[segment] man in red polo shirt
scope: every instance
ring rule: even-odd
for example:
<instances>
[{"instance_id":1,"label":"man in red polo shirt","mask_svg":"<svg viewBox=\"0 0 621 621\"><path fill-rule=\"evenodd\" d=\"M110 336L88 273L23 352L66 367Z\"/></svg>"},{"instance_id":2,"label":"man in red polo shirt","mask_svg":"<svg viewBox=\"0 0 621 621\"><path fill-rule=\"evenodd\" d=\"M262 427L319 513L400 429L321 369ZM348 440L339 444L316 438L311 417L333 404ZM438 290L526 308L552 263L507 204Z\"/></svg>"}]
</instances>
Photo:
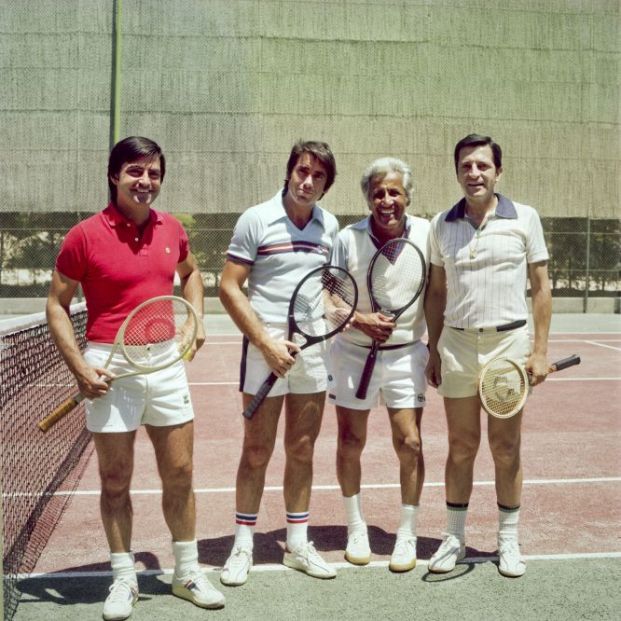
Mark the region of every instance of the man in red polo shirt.
<instances>
[{"instance_id":1,"label":"man in red polo shirt","mask_svg":"<svg viewBox=\"0 0 621 621\"><path fill-rule=\"evenodd\" d=\"M129 491L134 462L134 443L138 427L143 424L153 444L162 484L164 516L172 535L175 570L172 583L173 593L203 608L221 608L225 597L209 583L199 566L195 527L195 502L192 484L193 411L183 362L149 375L120 379L111 384L104 381L113 374L104 368L118 328L132 309L150 297L172 294L175 274L179 276L182 294L202 318L204 290L197 264L189 249L188 238L181 224L168 214L153 210L151 205L158 196L165 172L165 158L158 144L144 137L129 137L116 144L109 157L108 174L111 202L105 209L73 227L66 236L57 259L47 303L47 316L52 335L69 368L75 376L81 393L86 397L86 424L93 436L98 457L101 482L101 516L110 550L113 582L102 613L105 620L128 619L138 598L137 578L131 551L132 509ZM78 347L68 312L69 307L78 285L82 286L88 309L87 336L88 345L83 355ZM123 371L124 359L119 355L109 366L117 374ZM206 337L201 323L192 357Z\"/></svg>"}]
</instances>

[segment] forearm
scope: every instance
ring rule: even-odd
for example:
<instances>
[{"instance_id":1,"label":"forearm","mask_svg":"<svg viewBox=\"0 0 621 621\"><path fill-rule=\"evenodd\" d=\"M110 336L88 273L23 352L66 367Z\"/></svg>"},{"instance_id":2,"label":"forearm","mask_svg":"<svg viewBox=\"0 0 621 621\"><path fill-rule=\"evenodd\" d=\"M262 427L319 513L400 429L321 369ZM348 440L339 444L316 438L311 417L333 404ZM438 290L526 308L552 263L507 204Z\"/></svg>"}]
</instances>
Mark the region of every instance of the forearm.
<instances>
[{"instance_id":1,"label":"forearm","mask_svg":"<svg viewBox=\"0 0 621 621\"><path fill-rule=\"evenodd\" d=\"M532 299L532 308L534 328L533 354L547 356L548 340L552 309L552 302L550 288L543 287L533 292Z\"/></svg>"},{"instance_id":2,"label":"forearm","mask_svg":"<svg viewBox=\"0 0 621 621\"><path fill-rule=\"evenodd\" d=\"M193 306L201 320L204 313L204 288L201 276L199 271L196 269L189 273L186 277L181 278L181 288L182 296Z\"/></svg>"},{"instance_id":3,"label":"forearm","mask_svg":"<svg viewBox=\"0 0 621 621\"><path fill-rule=\"evenodd\" d=\"M425 317L427 325L428 339L429 348L435 350L444 326L444 314L446 306L446 290L441 291L438 290L434 291L430 291L426 297L424 305Z\"/></svg>"},{"instance_id":4,"label":"forearm","mask_svg":"<svg viewBox=\"0 0 621 621\"><path fill-rule=\"evenodd\" d=\"M72 373L77 377L83 376L89 367L85 362L78 344L70 317L69 310L58 303L54 303L48 302L46 309L47 320L51 336L65 362Z\"/></svg>"}]
</instances>

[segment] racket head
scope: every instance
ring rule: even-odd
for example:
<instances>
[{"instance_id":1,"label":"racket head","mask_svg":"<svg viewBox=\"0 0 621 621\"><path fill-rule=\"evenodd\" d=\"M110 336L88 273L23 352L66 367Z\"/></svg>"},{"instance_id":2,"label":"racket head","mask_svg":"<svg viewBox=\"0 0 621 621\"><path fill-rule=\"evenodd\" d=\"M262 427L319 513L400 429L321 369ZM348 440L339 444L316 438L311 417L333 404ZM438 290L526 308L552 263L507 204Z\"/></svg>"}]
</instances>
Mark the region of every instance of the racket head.
<instances>
[{"instance_id":1,"label":"racket head","mask_svg":"<svg viewBox=\"0 0 621 621\"><path fill-rule=\"evenodd\" d=\"M331 265L324 265L309 272L296 287L291 298L288 317L289 321L289 339L293 338L293 333L299 333L310 344L329 338L343 329L352 318L356 308L358 297L358 290L355 280L345 269Z\"/></svg>"},{"instance_id":2,"label":"racket head","mask_svg":"<svg viewBox=\"0 0 621 621\"><path fill-rule=\"evenodd\" d=\"M138 305L128 316L119 330L116 341L120 344L123 355L133 366L142 371L151 371L169 366L186 355L190 350L196 337L198 328L198 317L194 308L187 300L177 296L168 295L154 297Z\"/></svg>"},{"instance_id":3,"label":"racket head","mask_svg":"<svg viewBox=\"0 0 621 621\"><path fill-rule=\"evenodd\" d=\"M497 418L504 419L514 416L523 408L529 394L529 380L525 369L516 361L506 358L496 358L487 363L483 368L479 380L479 395L482 406L487 413Z\"/></svg>"},{"instance_id":4,"label":"racket head","mask_svg":"<svg viewBox=\"0 0 621 621\"><path fill-rule=\"evenodd\" d=\"M426 278L426 264L424 256L420 249L410 240L405 238L395 238L385 243L374 255L369 266L367 276L367 283L372 305L374 311L382 311L397 318L405 310L413 304L420 295L424 287Z\"/></svg>"}]
</instances>

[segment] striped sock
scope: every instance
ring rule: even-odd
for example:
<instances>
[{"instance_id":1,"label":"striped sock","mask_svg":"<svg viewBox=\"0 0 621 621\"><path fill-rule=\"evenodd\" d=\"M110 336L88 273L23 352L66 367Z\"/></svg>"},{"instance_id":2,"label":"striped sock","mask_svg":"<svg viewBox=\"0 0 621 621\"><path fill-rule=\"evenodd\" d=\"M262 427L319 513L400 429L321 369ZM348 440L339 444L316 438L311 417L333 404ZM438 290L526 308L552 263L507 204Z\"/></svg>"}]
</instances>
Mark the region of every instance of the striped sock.
<instances>
[{"instance_id":1,"label":"striped sock","mask_svg":"<svg viewBox=\"0 0 621 621\"><path fill-rule=\"evenodd\" d=\"M286 544L289 551L292 551L304 544L308 541L307 537L307 533L309 517L309 512L286 512L287 530L287 539Z\"/></svg>"},{"instance_id":2,"label":"striped sock","mask_svg":"<svg viewBox=\"0 0 621 621\"><path fill-rule=\"evenodd\" d=\"M236 522L236 529L234 546L252 550L253 546L253 540L254 532L257 520L257 514L253 514L238 512L235 513Z\"/></svg>"}]
</instances>

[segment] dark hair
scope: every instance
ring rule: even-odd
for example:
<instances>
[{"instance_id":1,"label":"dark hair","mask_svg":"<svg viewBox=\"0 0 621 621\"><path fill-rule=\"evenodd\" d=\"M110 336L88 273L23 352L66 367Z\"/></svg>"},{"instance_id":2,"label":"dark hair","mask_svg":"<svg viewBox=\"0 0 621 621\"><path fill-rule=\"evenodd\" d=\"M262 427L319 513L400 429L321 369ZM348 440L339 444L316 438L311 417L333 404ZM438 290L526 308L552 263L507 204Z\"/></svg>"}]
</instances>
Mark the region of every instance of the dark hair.
<instances>
[{"instance_id":1,"label":"dark hair","mask_svg":"<svg viewBox=\"0 0 621 621\"><path fill-rule=\"evenodd\" d=\"M165 157L159 145L150 139L142 137L132 136L119 141L113 148L110 154L108 164L108 183L113 202L116 201L117 190L116 186L111 179L118 176L123 165L128 162L133 162L145 158L155 158L159 156L161 172L161 180L163 181L165 173Z\"/></svg>"},{"instance_id":2,"label":"dark hair","mask_svg":"<svg viewBox=\"0 0 621 621\"><path fill-rule=\"evenodd\" d=\"M324 190L324 195L333 183L337 173L335 159L333 154L328 144L324 142L298 140L292 147L287 164L286 171L286 176L283 193L287 191L287 186L293 170L297 163L300 156L304 153L309 153L321 163L326 170L327 178Z\"/></svg>"},{"instance_id":3,"label":"dark hair","mask_svg":"<svg viewBox=\"0 0 621 621\"><path fill-rule=\"evenodd\" d=\"M500 146L490 137L477 134L470 134L459 141L455 147L454 154L455 170L458 171L458 163L460 151L465 147L482 146L489 145L492 151L494 165L499 170L502 166L502 151Z\"/></svg>"}]
</instances>

